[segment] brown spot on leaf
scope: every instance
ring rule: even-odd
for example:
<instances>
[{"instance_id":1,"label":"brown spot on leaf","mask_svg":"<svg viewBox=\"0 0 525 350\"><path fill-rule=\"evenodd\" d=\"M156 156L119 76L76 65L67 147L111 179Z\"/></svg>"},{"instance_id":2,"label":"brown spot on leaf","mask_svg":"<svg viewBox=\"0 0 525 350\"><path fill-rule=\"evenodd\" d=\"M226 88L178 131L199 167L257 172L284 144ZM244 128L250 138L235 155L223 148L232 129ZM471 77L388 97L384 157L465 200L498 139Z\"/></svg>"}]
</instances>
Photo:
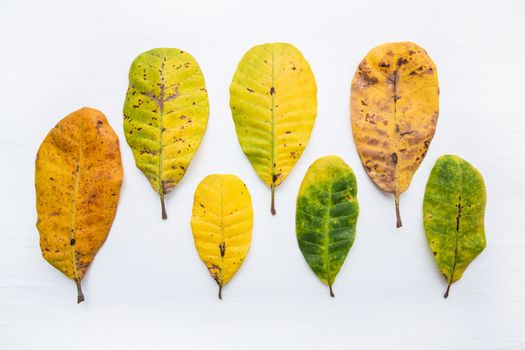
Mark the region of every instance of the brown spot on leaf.
<instances>
[{"instance_id":1,"label":"brown spot on leaf","mask_svg":"<svg viewBox=\"0 0 525 350\"><path fill-rule=\"evenodd\" d=\"M360 75L365 84L369 86L376 84L378 81L379 80L375 77L370 76L369 73L364 70L362 70L361 72L360 70Z\"/></svg>"},{"instance_id":2,"label":"brown spot on leaf","mask_svg":"<svg viewBox=\"0 0 525 350\"><path fill-rule=\"evenodd\" d=\"M391 162L394 166L397 165L398 159L397 153L393 152L395 153L392 153L391 158Z\"/></svg>"},{"instance_id":3,"label":"brown spot on leaf","mask_svg":"<svg viewBox=\"0 0 525 350\"><path fill-rule=\"evenodd\" d=\"M219 285L222 285L222 280L220 276L222 272L222 269L218 266L214 264L213 264L209 266L208 269L211 275L214 279Z\"/></svg>"},{"instance_id":4,"label":"brown spot on leaf","mask_svg":"<svg viewBox=\"0 0 525 350\"><path fill-rule=\"evenodd\" d=\"M398 68L408 63L408 61L403 57L399 57L397 61L397 66Z\"/></svg>"},{"instance_id":5,"label":"brown spot on leaf","mask_svg":"<svg viewBox=\"0 0 525 350\"><path fill-rule=\"evenodd\" d=\"M365 121L371 124L376 124L375 119L375 114L370 115L370 114L367 113L365 116Z\"/></svg>"},{"instance_id":6,"label":"brown spot on leaf","mask_svg":"<svg viewBox=\"0 0 525 350\"><path fill-rule=\"evenodd\" d=\"M96 123L96 129L99 134L100 132L99 128L102 126L103 123L99 118Z\"/></svg>"}]
</instances>

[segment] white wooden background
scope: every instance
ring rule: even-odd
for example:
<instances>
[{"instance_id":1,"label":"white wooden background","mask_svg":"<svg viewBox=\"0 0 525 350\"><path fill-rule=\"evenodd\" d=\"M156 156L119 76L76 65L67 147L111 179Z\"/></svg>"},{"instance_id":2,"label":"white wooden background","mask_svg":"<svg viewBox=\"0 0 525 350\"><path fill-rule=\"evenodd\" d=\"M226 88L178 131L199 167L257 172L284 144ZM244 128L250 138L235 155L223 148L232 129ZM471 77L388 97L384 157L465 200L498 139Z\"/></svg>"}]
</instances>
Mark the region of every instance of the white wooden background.
<instances>
[{"instance_id":1,"label":"white wooden background","mask_svg":"<svg viewBox=\"0 0 525 350\"><path fill-rule=\"evenodd\" d=\"M0 1L0 158L0 349L289 349L525 349L525 188L523 184L525 145L525 3L519 0L477 1L329 1L200 1L107 1ZM42 138L62 117L84 105L102 109L120 138L125 176L117 216L108 240L95 260L83 284L87 302L77 306L75 285L41 258L35 221L34 158ZM425 47L437 65L441 90L441 111L435 139L409 190L400 198L404 227L395 230L393 198L379 191L364 173L353 144L349 119L349 85L357 65L371 47L383 42L411 40ZM169 221L161 222L159 200L135 165L122 132L122 110L130 62L141 52L156 47L178 47L194 54L205 75L212 110L204 141L181 184L167 198ZM255 174L238 145L229 108L228 88L239 59L252 45L279 40L295 44L310 62L318 82L319 112L310 143L291 175L277 191L277 217L269 215L269 191ZM437 156L453 152L472 162L484 175L488 191L486 226L488 246L453 288L448 301L441 298L446 286L427 247L422 224L423 188ZM309 269L297 246L294 229L295 198L305 170L317 157L337 153L349 163L358 177L360 212L356 241L334 286L335 299ZM189 224L193 193L199 181L209 173L237 173L247 184L254 200L255 224L251 250L242 268L223 292L224 301L216 300L217 287L196 254Z\"/></svg>"}]
</instances>

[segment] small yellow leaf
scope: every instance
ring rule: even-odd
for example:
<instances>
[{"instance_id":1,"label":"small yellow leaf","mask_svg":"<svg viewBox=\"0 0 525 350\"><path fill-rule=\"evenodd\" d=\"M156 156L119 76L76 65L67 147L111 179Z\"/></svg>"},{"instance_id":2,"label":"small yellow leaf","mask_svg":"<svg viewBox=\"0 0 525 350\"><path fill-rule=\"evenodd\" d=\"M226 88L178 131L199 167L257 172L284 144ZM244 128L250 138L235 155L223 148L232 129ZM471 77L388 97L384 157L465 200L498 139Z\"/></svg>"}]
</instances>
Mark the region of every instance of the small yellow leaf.
<instances>
[{"instance_id":1,"label":"small yellow leaf","mask_svg":"<svg viewBox=\"0 0 525 350\"><path fill-rule=\"evenodd\" d=\"M298 49L291 44L281 43L271 43L253 47L243 57L239 63L230 87L230 104L238 138L243 151L249 159L257 174L271 190L271 212L275 216L275 187L279 186L288 175L302 154L308 142L317 114L317 88L315 78L309 64Z\"/></svg>"},{"instance_id":2,"label":"small yellow leaf","mask_svg":"<svg viewBox=\"0 0 525 350\"><path fill-rule=\"evenodd\" d=\"M424 49L411 42L383 44L371 50L359 65L352 82L351 105L351 117L354 140L363 165L370 177L378 187L387 192L393 193L395 197L397 220L397 227L402 226L399 211L399 197L408 187L415 172L425 156L435 131L439 108L439 89L436 68L433 62Z\"/></svg>"},{"instance_id":3,"label":"small yellow leaf","mask_svg":"<svg viewBox=\"0 0 525 350\"><path fill-rule=\"evenodd\" d=\"M62 119L49 133L42 143L38 151L35 169L36 203L38 218L37 225L40 235L40 244L43 256L48 262L76 282L78 290L78 303L84 300L80 285L81 281L99 249L107 238L116 212L123 176L118 138L102 113L95 109L83 108Z\"/></svg>"},{"instance_id":4,"label":"small yellow leaf","mask_svg":"<svg viewBox=\"0 0 525 350\"><path fill-rule=\"evenodd\" d=\"M232 278L243 262L249 250L252 235L253 217L253 211L250 193L244 183L236 175L220 174L215 174L208 176L200 182L195 193L191 222L191 224L196 248L200 257L219 286L219 298L222 298L221 292L224 285Z\"/></svg>"}]
</instances>

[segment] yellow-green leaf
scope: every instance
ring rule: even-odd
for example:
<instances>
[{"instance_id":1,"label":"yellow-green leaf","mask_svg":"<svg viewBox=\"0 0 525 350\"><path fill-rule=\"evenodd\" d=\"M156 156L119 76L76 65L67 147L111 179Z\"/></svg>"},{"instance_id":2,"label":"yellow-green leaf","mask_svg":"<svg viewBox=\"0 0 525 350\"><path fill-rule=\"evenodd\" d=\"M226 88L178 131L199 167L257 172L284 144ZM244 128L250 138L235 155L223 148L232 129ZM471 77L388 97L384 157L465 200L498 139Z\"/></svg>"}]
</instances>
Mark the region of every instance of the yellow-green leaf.
<instances>
[{"instance_id":1,"label":"yellow-green leaf","mask_svg":"<svg viewBox=\"0 0 525 350\"><path fill-rule=\"evenodd\" d=\"M357 199L357 184L355 176L351 168L340 158L336 156L328 156L317 159L309 168L304 178L297 198L296 215L296 233L299 246L306 260L314 272L322 282L329 286L331 296L334 296L332 286L339 271L343 264L355 238L359 207Z\"/></svg>"},{"instance_id":2,"label":"yellow-green leaf","mask_svg":"<svg viewBox=\"0 0 525 350\"><path fill-rule=\"evenodd\" d=\"M40 244L43 256L48 262L77 283L78 303L85 301L81 288L81 281L99 249L107 238L116 212L123 176L118 138L101 111L89 108L83 108L65 117L51 130L42 143L38 151L35 167L36 205L38 216L37 227L40 234Z\"/></svg>"},{"instance_id":3,"label":"yellow-green leaf","mask_svg":"<svg viewBox=\"0 0 525 350\"><path fill-rule=\"evenodd\" d=\"M253 217L253 211L250 193L244 183L236 175L222 174L215 174L208 176L199 183L195 193L191 222L192 229L196 248L201 259L205 264L213 278L219 286L219 298L222 299L222 288L235 274L243 262L249 250L252 235Z\"/></svg>"},{"instance_id":4,"label":"yellow-green leaf","mask_svg":"<svg viewBox=\"0 0 525 350\"><path fill-rule=\"evenodd\" d=\"M238 138L242 148L258 175L271 190L271 211L275 216L275 188L284 181L303 152L308 142L317 115L317 88L315 78L310 66L301 53L292 45L284 43L271 43L253 47L242 58L237 68L230 87L230 104Z\"/></svg>"},{"instance_id":5,"label":"yellow-green leaf","mask_svg":"<svg viewBox=\"0 0 525 350\"><path fill-rule=\"evenodd\" d=\"M423 48L411 42L382 44L371 50L359 65L352 82L351 105L351 117L354 140L365 170L376 185L384 191L394 193L398 228L402 225L399 210L399 197L408 187L415 172L424 158L434 134L438 117L439 103L439 89L436 68L433 62Z\"/></svg>"},{"instance_id":6,"label":"yellow-green leaf","mask_svg":"<svg viewBox=\"0 0 525 350\"><path fill-rule=\"evenodd\" d=\"M208 98L203 75L198 64L189 53L173 48L159 48L142 53L132 63L129 74L129 85L124 106L124 128L126 139L132 150L138 168L145 174L154 190L160 194L163 220L167 217L163 197L176 186L184 175L190 162L199 146L207 126L209 110Z\"/></svg>"},{"instance_id":7,"label":"yellow-green leaf","mask_svg":"<svg viewBox=\"0 0 525 350\"><path fill-rule=\"evenodd\" d=\"M444 155L437 160L431 172L426 186L423 206L425 231L429 245L438 265L448 284L444 298L448 297L451 284L460 279L468 266L483 250L486 246L484 223L486 196L485 184L481 175L471 164L457 156L451 155Z\"/></svg>"}]
</instances>

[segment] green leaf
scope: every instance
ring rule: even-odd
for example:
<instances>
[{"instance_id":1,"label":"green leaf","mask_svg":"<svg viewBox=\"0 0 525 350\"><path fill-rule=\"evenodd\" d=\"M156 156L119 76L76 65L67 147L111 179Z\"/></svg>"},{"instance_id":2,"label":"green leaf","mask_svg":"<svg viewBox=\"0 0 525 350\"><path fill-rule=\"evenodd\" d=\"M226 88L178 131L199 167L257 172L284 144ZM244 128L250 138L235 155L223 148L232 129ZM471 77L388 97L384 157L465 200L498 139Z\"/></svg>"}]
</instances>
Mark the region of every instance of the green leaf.
<instances>
[{"instance_id":1,"label":"green leaf","mask_svg":"<svg viewBox=\"0 0 525 350\"><path fill-rule=\"evenodd\" d=\"M336 156L327 156L318 159L309 168L302 182L297 200L296 215L296 233L299 246L307 262L322 282L329 286L331 296L334 296L332 286L337 275L355 239L356 225L359 212L357 197L357 184L355 176L351 168L340 158Z\"/></svg>"},{"instance_id":2,"label":"green leaf","mask_svg":"<svg viewBox=\"0 0 525 350\"><path fill-rule=\"evenodd\" d=\"M308 142L317 114L317 88L315 78L309 64L298 49L292 45L284 43L271 43L253 47L243 57L239 63L230 87L230 104L238 138L241 147L259 176L271 190L271 212L275 216L275 188L281 184L288 175L302 154Z\"/></svg>"},{"instance_id":3,"label":"green leaf","mask_svg":"<svg viewBox=\"0 0 525 350\"><path fill-rule=\"evenodd\" d=\"M164 196L176 186L184 175L189 164L199 146L207 126L209 110L208 97L203 76L199 66L193 57L186 52L173 48L158 48L140 54L132 63L129 74L129 85L124 106L124 128L126 139L133 152L137 167L145 174L154 190L160 195L163 220L167 217L164 204Z\"/></svg>"},{"instance_id":4,"label":"green leaf","mask_svg":"<svg viewBox=\"0 0 525 350\"><path fill-rule=\"evenodd\" d=\"M484 223L484 218L486 199L486 192L483 179L479 171L466 161L455 155L444 155L437 160L430 174L426 187L423 207L424 217L424 226L430 248L448 284L444 298L448 297L451 284L460 279L468 266L483 250L486 246Z\"/></svg>"}]
</instances>

